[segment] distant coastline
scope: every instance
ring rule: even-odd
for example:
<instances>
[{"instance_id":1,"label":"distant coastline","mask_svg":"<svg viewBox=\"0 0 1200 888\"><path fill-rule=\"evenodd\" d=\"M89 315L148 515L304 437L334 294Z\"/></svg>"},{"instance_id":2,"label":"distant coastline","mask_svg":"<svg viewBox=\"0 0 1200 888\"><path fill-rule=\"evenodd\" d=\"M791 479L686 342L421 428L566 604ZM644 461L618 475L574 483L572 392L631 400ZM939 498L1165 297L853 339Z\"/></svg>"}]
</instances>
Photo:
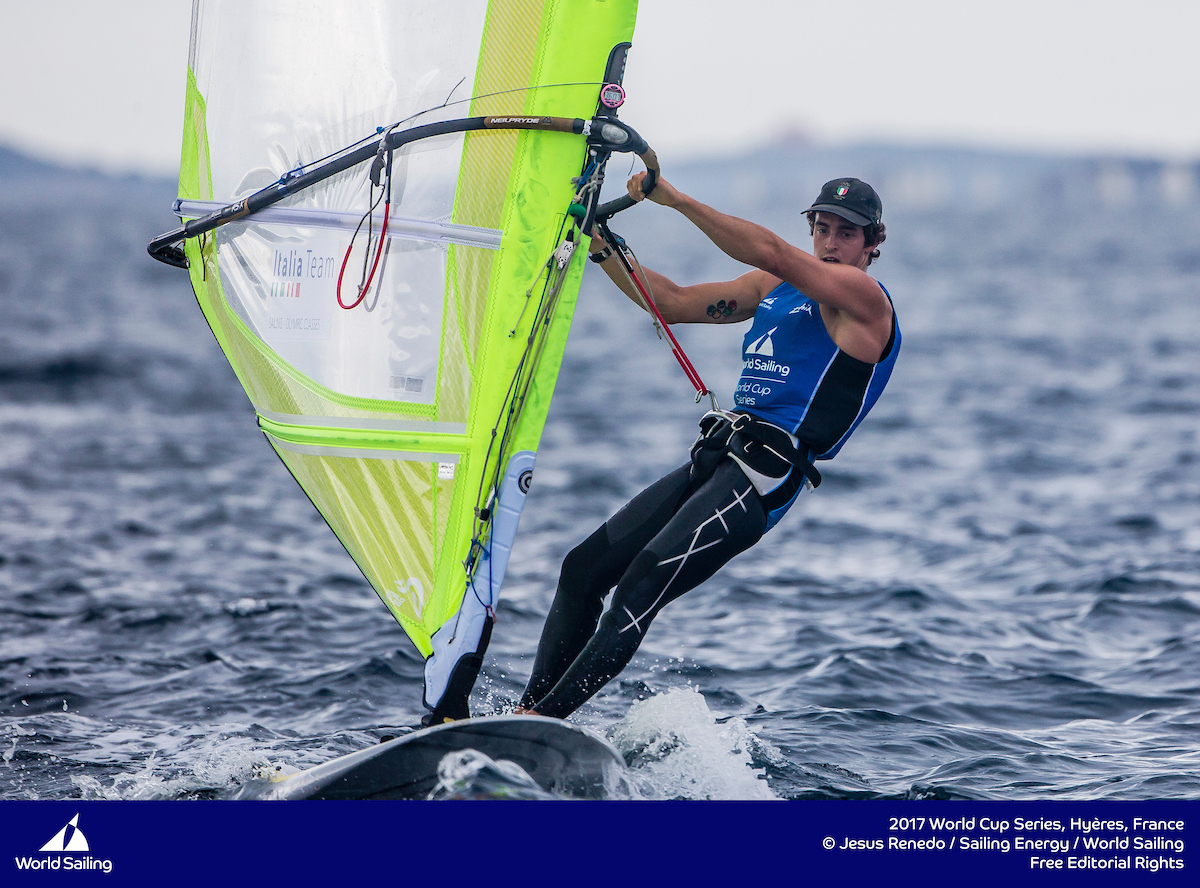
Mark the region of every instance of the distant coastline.
<instances>
[{"instance_id":1,"label":"distant coastline","mask_svg":"<svg viewBox=\"0 0 1200 888\"><path fill-rule=\"evenodd\" d=\"M22 150L0 144L0 180L7 183L22 180L43 179L47 177L58 179L89 180L98 182L159 184L172 181L173 176L149 175L133 172L111 173L88 167L63 164L40 159Z\"/></svg>"},{"instance_id":2,"label":"distant coastline","mask_svg":"<svg viewBox=\"0 0 1200 888\"><path fill-rule=\"evenodd\" d=\"M969 146L872 143L833 145L814 144L801 139L781 139L741 153L675 161L664 159L664 174L701 198L734 212L790 209L828 178L852 174L876 184L889 211L975 210L1032 200L1043 206L1069 204L1123 208L1149 202L1158 207L1184 209L1200 204L1200 160L1176 161L1139 155L1097 154L1067 154ZM174 186L174 177L131 172L113 173L40 159L22 150L0 144L0 181L9 186L52 181L59 185L128 185L157 188ZM609 189L616 189L620 176L610 176Z\"/></svg>"}]
</instances>

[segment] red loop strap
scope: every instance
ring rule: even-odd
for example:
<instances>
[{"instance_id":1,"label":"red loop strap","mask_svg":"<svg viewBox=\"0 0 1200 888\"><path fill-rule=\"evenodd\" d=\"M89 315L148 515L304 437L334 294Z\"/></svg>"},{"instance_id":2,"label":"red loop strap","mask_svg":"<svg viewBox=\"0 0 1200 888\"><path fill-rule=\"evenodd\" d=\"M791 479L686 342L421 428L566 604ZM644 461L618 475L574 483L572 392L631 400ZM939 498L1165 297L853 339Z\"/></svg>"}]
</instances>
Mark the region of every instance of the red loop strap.
<instances>
[{"instance_id":1,"label":"red loop strap","mask_svg":"<svg viewBox=\"0 0 1200 888\"><path fill-rule=\"evenodd\" d=\"M352 304L348 305L343 302L341 294L343 277L353 246L353 239L347 250L339 274L336 293L338 304L344 309L349 310L355 308L362 302L369 290L381 258L386 240L390 210L390 200L385 205L385 209L383 223L377 246L376 254L366 281L360 288L358 297Z\"/></svg>"}]
</instances>

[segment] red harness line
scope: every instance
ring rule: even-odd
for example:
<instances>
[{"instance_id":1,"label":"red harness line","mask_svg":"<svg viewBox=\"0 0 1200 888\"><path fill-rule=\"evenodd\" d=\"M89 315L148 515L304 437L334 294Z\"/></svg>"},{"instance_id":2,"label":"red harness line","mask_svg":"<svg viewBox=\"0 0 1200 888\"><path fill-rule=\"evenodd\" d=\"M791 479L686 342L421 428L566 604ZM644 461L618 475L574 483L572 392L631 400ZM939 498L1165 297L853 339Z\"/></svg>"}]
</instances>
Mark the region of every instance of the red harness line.
<instances>
[{"instance_id":1,"label":"red harness line","mask_svg":"<svg viewBox=\"0 0 1200 888\"><path fill-rule=\"evenodd\" d=\"M711 393L702 380L698 372L672 333L669 326L659 311L647 288L630 265L626 262L626 271L658 322L661 328L666 334L671 344L673 354L691 383L697 392L697 399Z\"/></svg>"}]
</instances>

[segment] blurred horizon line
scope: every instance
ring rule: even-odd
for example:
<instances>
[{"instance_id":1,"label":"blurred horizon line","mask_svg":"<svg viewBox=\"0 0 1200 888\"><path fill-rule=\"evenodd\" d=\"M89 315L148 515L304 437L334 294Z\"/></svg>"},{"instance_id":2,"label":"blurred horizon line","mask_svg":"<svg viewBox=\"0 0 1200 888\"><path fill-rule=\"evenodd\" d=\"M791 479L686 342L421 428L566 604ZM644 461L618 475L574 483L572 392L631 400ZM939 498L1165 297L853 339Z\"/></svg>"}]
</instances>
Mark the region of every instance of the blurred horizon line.
<instances>
[{"instance_id":1,"label":"blurred horizon line","mask_svg":"<svg viewBox=\"0 0 1200 888\"><path fill-rule=\"evenodd\" d=\"M969 139L907 139L896 137L863 138L840 140L816 138L804 132L791 129L740 147L681 153L667 163L677 167L752 160L757 156L790 152L798 156L864 152L879 153L893 151L903 154L941 154L1001 159L1053 161L1086 161L1119 164L1127 163L1193 171L1200 177L1200 151L1184 156L1174 153L1110 149L1075 149L988 143ZM0 135L0 179L41 167L46 173L55 170L72 174L115 179L171 180L178 175L171 167L145 164L136 166L68 159Z\"/></svg>"}]
</instances>

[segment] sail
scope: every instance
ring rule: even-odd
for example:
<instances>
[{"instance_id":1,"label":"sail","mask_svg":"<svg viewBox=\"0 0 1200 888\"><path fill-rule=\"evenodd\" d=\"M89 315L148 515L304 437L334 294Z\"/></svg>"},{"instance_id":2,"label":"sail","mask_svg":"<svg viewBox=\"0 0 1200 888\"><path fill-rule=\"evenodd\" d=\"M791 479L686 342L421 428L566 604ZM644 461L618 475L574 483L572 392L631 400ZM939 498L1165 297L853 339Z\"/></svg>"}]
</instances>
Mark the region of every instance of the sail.
<instances>
[{"instance_id":1,"label":"sail","mask_svg":"<svg viewBox=\"0 0 1200 888\"><path fill-rule=\"evenodd\" d=\"M422 654L429 657L448 644L426 705L437 704L463 654L481 654L559 368L582 271L582 256L562 247L575 185L587 155L584 137L570 132L500 129L445 134L404 144L387 164L388 229L380 245L382 206L363 219L383 188L372 185L370 163L357 164L256 213L184 242L190 276L199 305L258 414L264 435ZM196 0L193 8L178 211L187 220L237 201L382 133L470 116L591 118L612 48L631 39L637 0L445 0L418 2L319 0Z\"/></svg>"},{"instance_id":2,"label":"sail","mask_svg":"<svg viewBox=\"0 0 1200 888\"><path fill-rule=\"evenodd\" d=\"M89 845L82 831L78 829L79 814L76 814L61 830L41 847L40 852L89 851ZM66 839L69 830L71 834L70 840Z\"/></svg>"}]
</instances>

